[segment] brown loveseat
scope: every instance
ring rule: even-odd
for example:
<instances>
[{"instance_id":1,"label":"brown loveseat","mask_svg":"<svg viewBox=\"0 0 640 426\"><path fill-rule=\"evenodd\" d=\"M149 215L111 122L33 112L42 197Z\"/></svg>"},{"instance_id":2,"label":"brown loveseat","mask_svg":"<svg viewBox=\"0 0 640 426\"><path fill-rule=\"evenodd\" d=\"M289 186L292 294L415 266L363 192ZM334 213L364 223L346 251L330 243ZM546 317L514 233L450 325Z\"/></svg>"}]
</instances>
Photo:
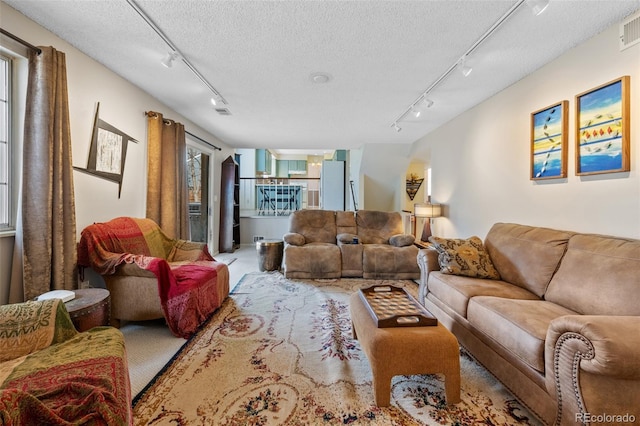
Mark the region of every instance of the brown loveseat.
<instances>
[{"instance_id":1,"label":"brown loveseat","mask_svg":"<svg viewBox=\"0 0 640 426\"><path fill-rule=\"evenodd\" d=\"M417 263L418 248L413 244L414 236L405 234L401 216L398 212L362 211L299 210L291 214L289 232L284 235L284 273L287 278L316 279L321 278L358 277L369 279L419 279L420 273Z\"/></svg>"},{"instance_id":2,"label":"brown loveseat","mask_svg":"<svg viewBox=\"0 0 640 426\"><path fill-rule=\"evenodd\" d=\"M418 299L454 333L461 343L526 405L548 424L628 424L640 421L640 273L640 240L585 234L513 224L496 223L485 238L484 248L501 279L473 278L441 272L441 265L447 272L452 253L439 241L440 263L437 249L421 249L418 261L422 271ZM459 254L477 265L483 263L468 243ZM468 274L470 270L464 268L457 273Z\"/></svg>"}]
</instances>

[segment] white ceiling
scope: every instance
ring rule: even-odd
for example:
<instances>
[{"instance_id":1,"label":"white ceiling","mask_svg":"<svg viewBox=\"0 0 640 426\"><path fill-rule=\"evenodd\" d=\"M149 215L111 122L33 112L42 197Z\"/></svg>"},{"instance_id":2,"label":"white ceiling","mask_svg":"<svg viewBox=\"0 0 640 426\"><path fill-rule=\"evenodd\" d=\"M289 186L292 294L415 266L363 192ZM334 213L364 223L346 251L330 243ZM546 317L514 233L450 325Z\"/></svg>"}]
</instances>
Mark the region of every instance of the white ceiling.
<instances>
[{"instance_id":1,"label":"white ceiling","mask_svg":"<svg viewBox=\"0 0 640 426\"><path fill-rule=\"evenodd\" d=\"M211 92L180 60L171 68L162 67L160 61L171 49L134 9L132 0L81 0L46 1L2 0L233 147L293 149L353 149L365 143L411 143L470 108L512 84L577 45L640 9L640 0L552 0L546 12L536 17L524 2L501 27L474 51L468 61L474 71L466 78L456 69L428 95L435 103L418 118L409 115L398 123L403 131L397 133L391 125L497 21L519 1L511 0L267 1L134 0L137 5L208 82L225 98L231 116L220 116L210 104ZM318 72L330 74L330 82L322 84L312 82L311 75Z\"/></svg>"}]
</instances>

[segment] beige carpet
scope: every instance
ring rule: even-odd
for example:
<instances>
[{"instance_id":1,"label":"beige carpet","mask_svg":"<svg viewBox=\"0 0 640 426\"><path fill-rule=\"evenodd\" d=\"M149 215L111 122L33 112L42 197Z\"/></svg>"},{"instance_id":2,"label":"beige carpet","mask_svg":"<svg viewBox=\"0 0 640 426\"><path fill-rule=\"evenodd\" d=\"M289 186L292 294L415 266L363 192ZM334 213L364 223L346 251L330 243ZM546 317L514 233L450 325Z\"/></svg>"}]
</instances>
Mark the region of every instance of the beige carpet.
<instances>
[{"instance_id":1,"label":"beige carpet","mask_svg":"<svg viewBox=\"0 0 640 426\"><path fill-rule=\"evenodd\" d=\"M279 273L252 273L244 276L217 314L188 342L174 360L134 401L134 422L139 425L166 424L262 425L355 424L386 425L515 425L540 424L495 379L465 353L461 355L462 403L449 406L445 405L443 377L439 375L396 376L392 383L391 407L379 408L374 405L369 364L357 341L352 339L347 297L355 290L373 284L389 284L405 286L415 293L415 283L408 281L369 281L355 279L300 281L287 280Z\"/></svg>"}]
</instances>

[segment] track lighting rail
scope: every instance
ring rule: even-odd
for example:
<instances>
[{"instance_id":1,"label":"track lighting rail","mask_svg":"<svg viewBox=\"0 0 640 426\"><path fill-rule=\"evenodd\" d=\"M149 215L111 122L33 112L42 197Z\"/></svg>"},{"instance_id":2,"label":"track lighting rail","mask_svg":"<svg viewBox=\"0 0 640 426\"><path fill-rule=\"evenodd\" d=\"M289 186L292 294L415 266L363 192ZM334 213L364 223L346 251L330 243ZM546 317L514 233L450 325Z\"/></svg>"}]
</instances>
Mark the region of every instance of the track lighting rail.
<instances>
[{"instance_id":1,"label":"track lighting rail","mask_svg":"<svg viewBox=\"0 0 640 426\"><path fill-rule=\"evenodd\" d=\"M468 57L510 17L519 9L526 0L518 0L514 5L491 26L466 52L425 90L420 95L407 109L394 120L390 126L398 132L402 129L397 124L406 117L418 104L422 99L426 100L428 95L458 67L463 64L467 57Z\"/></svg>"},{"instance_id":2,"label":"track lighting rail","mask_svg":"<svg viewBox=\"0 0 640 426\"><path fill-rule=\"evenodd\" d=\"M138 6L134 0L127 0L127 2L168 46L173 51L169 53L177 55L190 70L214 95L217 100L225 104L229 104L225 99L187 59L164 33L142 9Z\"/></svg>"}]
</instances>

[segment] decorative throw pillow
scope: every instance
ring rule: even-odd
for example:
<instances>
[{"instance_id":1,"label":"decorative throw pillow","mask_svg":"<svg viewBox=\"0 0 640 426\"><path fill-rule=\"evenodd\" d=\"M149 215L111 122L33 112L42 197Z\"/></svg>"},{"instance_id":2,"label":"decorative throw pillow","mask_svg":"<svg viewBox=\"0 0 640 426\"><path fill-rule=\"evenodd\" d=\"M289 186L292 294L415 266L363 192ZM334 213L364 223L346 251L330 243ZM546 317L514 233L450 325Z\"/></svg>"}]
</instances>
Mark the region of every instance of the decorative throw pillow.
<instances>
[{"instance_id":1,"label":"decorative throw pillow","mask_svg":"<svg viewBox=\"0 0 640 426\"><path fill-rule=\"evenodd\" d=\"M11 360L45 348L54 343L64 341L77 333L70 318L65 306L59 298L42 301L31 301L0 306L0 362Z\"/></svg>"},{"instance_id":2,"label":"decorative throw pillow","mask_svg":"<svg viewBox=\"0 0 640 426\"><path fill-rule=\"evenodd\" d=\"M468 239L447 239L431 236L429 240L438 252L438 258L440 267L442 273L479 278L496 279L500 279L500 275L493 265L489 256L485 250L482 241L479 237L475 236Z\"/></svg>"},{"instance_id":3,"label":"decorative throw pillow","mask_svg":"<svg viewBox=\"0 0 640 426\"><path fill-rule=\"evenodd\" d=\"M402 247L409 246L413 244L415 240L415 236L408 234L397 234L392 236L391 236L389 240L389 244L396 247Z\"/></svg>"}]
</instances>

